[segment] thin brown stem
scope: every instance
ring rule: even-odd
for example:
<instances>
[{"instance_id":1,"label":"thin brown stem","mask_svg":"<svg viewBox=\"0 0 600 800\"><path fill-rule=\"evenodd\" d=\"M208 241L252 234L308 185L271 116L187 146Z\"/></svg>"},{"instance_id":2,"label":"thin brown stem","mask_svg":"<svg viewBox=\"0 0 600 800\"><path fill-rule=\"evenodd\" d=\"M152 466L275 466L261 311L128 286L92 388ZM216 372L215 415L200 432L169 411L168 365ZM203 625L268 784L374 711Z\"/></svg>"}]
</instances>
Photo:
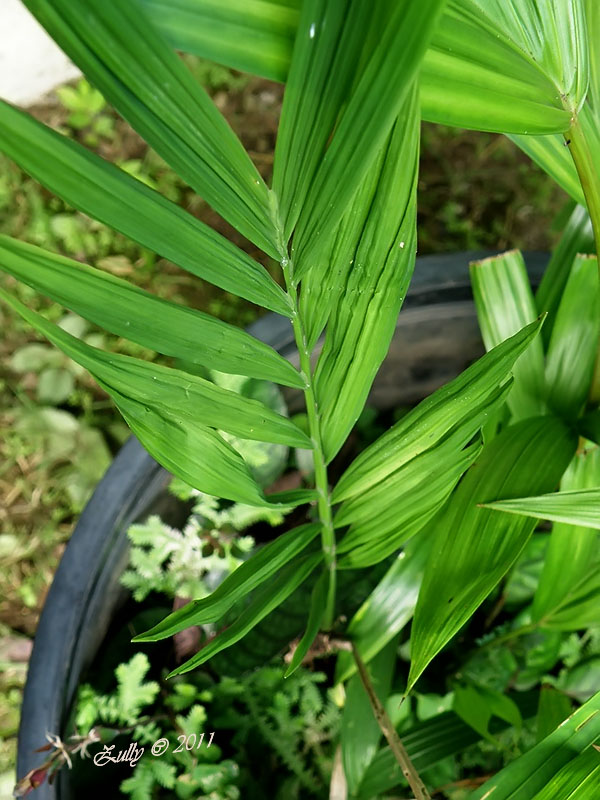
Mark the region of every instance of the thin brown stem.
<instances>
[{"instance_id":1,"label":"thin brown stem","mask_svg":"<svg viewBox=\"0 0 600 800\"><path fill-rule=\"evenodd\" d=\"M352 649L360 677L372 707L375 718L395 757L399 764L416 800L431 800L431 796L420 777L378 696L375 691L367 669L353 643Z\"/></svg>"}]
</instances>

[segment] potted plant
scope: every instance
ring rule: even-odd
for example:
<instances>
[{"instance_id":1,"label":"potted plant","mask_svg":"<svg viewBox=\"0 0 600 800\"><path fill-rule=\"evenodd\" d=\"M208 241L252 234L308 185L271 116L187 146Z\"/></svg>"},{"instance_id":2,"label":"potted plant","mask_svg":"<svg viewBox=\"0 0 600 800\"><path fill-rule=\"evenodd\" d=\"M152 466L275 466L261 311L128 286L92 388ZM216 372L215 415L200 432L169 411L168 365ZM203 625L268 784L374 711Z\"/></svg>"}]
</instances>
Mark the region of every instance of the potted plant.
<instances>
[{"instance_id":1,"label":"potted plant","mask_svg":"<svg viewBox=\"0 0 600 800\"><path fill-rule=\"evenodd\" d=\"M517 562L541 517L556 521L537 592L522 624L500 634L512 639L542 629L579 630L593 619L596 548L588 529L598 525L596 460L586 442L597 441L598 274L596 256L578 256L584 224L576 209L534 299L520 255L511 253L473 264L474 297L488 353L405 415L355 458L332 487L330 469L364 405L387 351L414 268L417 165L420 118L509 134L588 209L597 242L600 228L598 35L600 15L592 1L568 0L551 6L535 0L389 3L373 9L364 3L305 1L302 5L270 3L240 9L238 4L181 3L176 11L157 0L105 4L97 0L27 0L26 5L113 105L212 207L278 266L281 286L261 264L144 185L5 104L0 107L0 141L5 152L66 201L169 258L190 272L289 319L298 353L297 367L255 338L208 316L155 298L120 279L5 237L0 243L0 267L102 327L179 360L179 370L105 353L82 343L2 292L2 299L97 379L149 453L171 472L205 493L268 509L306 508L307 521L258 550L209 596L177 610L135 639L157 642L193 625L213 624L244 600L234 621L172 674L185 674L239 641L301 586L313 581L306 626L286 672L297 670L320 631L343 640L335 671L338 683L354 677L363 694L348 690L346 732L333 782L336 792L362 792L381 735L418 800L431 796L383 703L395 668L396 636L413 615L405 696ZM170 48L174 45L286 82L271 188L266 185L231 130ZM548 736L468 795L472 798L546 798L584 786L597 774L598 702L596 694L564 722L555 712ZM310 450L313 486L266 496L235 445L242 438ZM304 393L306 426L198 375L200 368L276 382ZM516 719L503 694L459 675L454 711L487 736L490 715ZM382 580L349 623L335 603L342 574L379 565L398 553ZM391 596L413 597L392 617L386 605ZM577 553L566 575L561 571L575 540ZM547 599L558 574L561 598ZM364 722L365 701L376 722Z\"/></svg>"}]
</instances>

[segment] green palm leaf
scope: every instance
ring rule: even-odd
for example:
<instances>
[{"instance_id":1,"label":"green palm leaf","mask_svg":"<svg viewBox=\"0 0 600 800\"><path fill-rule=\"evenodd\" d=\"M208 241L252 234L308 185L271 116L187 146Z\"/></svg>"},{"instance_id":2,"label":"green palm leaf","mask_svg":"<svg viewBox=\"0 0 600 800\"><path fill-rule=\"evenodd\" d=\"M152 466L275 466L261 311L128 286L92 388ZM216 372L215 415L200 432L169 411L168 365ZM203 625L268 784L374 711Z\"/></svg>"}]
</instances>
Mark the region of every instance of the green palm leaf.
<instances>
[{"instance_id":1,"label":"green palm leaf","mask_svg":"<svg viewBox=\"0 0 600 800\"><path fill-rule=\"evenodd\" d=\"M584 407L592 386L600 333L600 285L598 273L598 261L596 256L577 256L574 262L557 310L547 353L546 378L548 390L548 404L557 413L568 419L576 419Z\"/></svg>"},{"instance_id":2,"label":"green palm leaf","mask_svg":"<svg viewBox=\"0 0 600 800\"><path fill-rule=\"evenodd\" d=\"M440 0L412 1L401 5L392 5L388 21L379 41L361 74L355 89L340 117L330 143L313 180L295 231L293 246L294 274L298 280L313 266L313 261L320 249L327 245L376 157L381 151L411 89L419 64L431 37L443 4Z\"/></svg>"},{"instance_id":3,"label":"green palm leaf","mask_svg":"<svg viewBox=\"0 0 600 800\"><path fill-rule=\"evenodd\" d=\"M600 488L585 489L565 491L535 496L493 501L485 503L485 507L513 514L591 528L600 529Z\"/></svg>"},{"instance_id":4,"label":"green palm leaf","mask_svg":"<svg viewBox=\"0 0 600 800\"><path fill-rule=\"evenodd\" d=\"M212 0L143 0L143 4L149 16L175 49L196 54L223 65L284 83L288 73L299 15L298 10L299 2L280 3L275 0L227 0L220 2Z\"/></svg>"},{"instance_id":5,"label":"green palm leaf","mask_svg":"<svg viewBox=\"0 0 600 800\"><path fill-rule=\"evenodd\" d=\"M523 492L521 487L544 487L547 491L557 484L574 453L576 442L574 435L557 418L529 418L506 429L485 446L480 458L467 474L449 502L435 520L435 537L416 606L411 638L411 665L408 683L409 691L430 662L469 618L515 561L535 528L535 521L493 514L489 509L479 507L491 497L508 496Z\"/></svg>"},{"instance_id":6,"label":"green palm leaf","mask_svg":"<svg viewBox=\"0 0 600 800\"><path fill-rule=\"evenodd\" d=\"M575 259L578 254L593 252L594 244L593 232L590 218L586 209L578 204L573 210L564 229L559 243L552 253L536 294L536 306L539 313L547 312L548 316L542 330L542 339L546 348L549 343L557 311Z\"/></svg>"},{"instance_id":7,"label":"green palm leaf","mask_svg":"<svg viewBox=\"0 0 600 800\"><path fill-rule=\"evenodd\" d=\"M211 595L199 600L195 600L171 614L151 629L135 637L135 641L157 641L169 637L190 626L217 622L239 601L269 579L281 568L298 556L315 538L320 530L317 524L306 524L283 534L273 541L261 548L223 581Z\"/></svg>"},{"instance_id":8,"label":"green palm leaf","mask_svg":"<svg viewBox=\"0 0 600 800\"><path fill-rule=\"evenodd\" d=\"M287 564L272 582L261 587L248 605L234 622L206 645L193 657L170 673L169 677L187 672L204 663L219 652L236 643L298 588L308 577L322 559L322 554L317 553L311 555L303 556L294 563Z\"/></svg>"},{"instance_id":9,"label":"green palm leaf","mask_svg":"<svg viewBox=\"0 0 600 800\"><path fill-rule=\"evenodd\" d=\"M0 269L107 330L163 354L222 371L275 381L290 386L303 387L304 382L292 365L268 346L241 330L209 315L159 298L113 275L5 236L0 235Z\"/></svg>"},{"instance_id":10,"label":"green palm leaf","mask_svg":"<svg viewBox=\"0 0 600 800\"><path fill-rule=\"evenodd\" d=\"M364 602L349 623L347 632L363 660L366 664L400 632L412 617L431 540L425 531L421 535L412 540L406 549L398 555L384 576ZM336 662L336 683L344 682L356 673L356 663L350 652L341 651Z\"/></svg>"},{"instance_id":11,"label":"green palm leaf","mask_svg":"<svg viewBox=\"0 0 600 800\"><path fill-rule=\"evenodd\" d=\"M289 299L264 268L233 244L185 211L139 181L74 142L56 133L27 115L0 101L0 150L16 161L27 172L68 203L170 260L197 276L260 305L283 314L292 315Z\"/></svg>"},{"instance_id":12,"label":"green palm leaf","mask_svg":"<svg viewBox=\"0 0 600 800\"><path fill-rule=\"evenodd\" d=\"M542 791L535 795L534 800L576 800L576 798L592 800L596 795L600 781L600 757L597 749L588 748L560 770L546 785Z\"/></svg>"},{"instance_id":13,"label":"green palm leaf","mask_svg":"<svg viewBox=\"0 0 600 800\"><path fill-rule=\"evenodd\" d=\"M418 96L415 88L410 93L386 146L371 169L365 184L368 190L360 193L348 212L349 221L338 233L341 244L332 254L328 280L323 280L320 269L315 269L313 282L321 281L326 289L335 281L338 294L332 293L327 332L315 373L316 394L321 416L321 426L326 460L330 461L339 450L363 408L376 374L387 353L399 312L412 276L416 251L416 189L419 145ZM309 299L312 304L320 301L313 296Z\"/></svg>"},{"instance_id":14,"label":"green palm leaf","mask_svg":"<svg viewBox=\"0 0 600 800\"><path fill-rule=\"evenodd\" d=\"M158 408L162 408L189 420L199 418L206 425L243 438L279 443L311 449L312 444L307 435L290 420L278 414L259 402L222 388L196 375L119 354L104 352L81 341L39 315L32 312L3 291L1 296L12 308L65 353L87 369L105 385L140 403L150 402Z\"/></svg>"},{"instance_id":15,"label":"green palm leaf","mask_svg":"<svg viewBox=\"0 0 600 800\"><path fill-rule=\"evenodd\" d=\"M469 128L507 133L540 134L567 131L585 98L588 85L588 58L584 11L580 0L567 0L551 4L535 0L449 0L444 16L423 62L423 117L429 121Z\"/></svg>"},{"instance_id":16,"label":"green palm leaf","mask_svg":"<svg viewBox=\"0 0 600 800\"><path fill-rule=\"evenodd\" d=\"M435 32L422 66L422 114L426 120L467 128L524 134L550 134L566 131L585 97L589 75L598 97L598 65L593 56L589 68L583 3L578 0L564 0L550 5L538 0L451 0L446 5L441 22ZM287 80L296 26L299 18L296 0L284 8L274 0L242 4L237 0L225 0L216 8L210 0L178 0L175 10L163 0L143 0L157 25L164 29L173 46L246 71L281 81ZM590 53L594 53L596 39L592 34L600 25L594 0L586 0ZM565 152L565 172L574 175ZM568 179L573 190L579 192L577 180ZM229 40L226 35L230 32L237 35Z\"/></svg>"},{"instance_id":17,"label":"green palm leaf","mask_svg":"<svg viewBox=\"0 0 600 800\"><path fill-rule=\"evenodd\" d=\"M594 529L586 527L556 522L553 527L545 557L544 564L534 598L531 615L532 621L537 622L551 615L563 602L580 582L585 579L600 557L600 539ZM585 489L600 485L600 448L596 447L576 454L561 482L561 492ZM600 501L598 507L600 513Z\"/></svg>"},{"instance_id":18,"label":"green palm leaf","mask_svg":"<svg viewBox=\"0 0 600 800\"><path fill-rule=\"evenodd\" d=\"M354 797L363 778L376 753L382 734L378 723L373 714L371 704L359 676L354 675L346 687L346 699L342 716L340 738L344 770L350 796ZM390 641L370 663L369 672L373 688L381 703L385 704L390 692L396 664L397 641Z\"/></svg>"},{"instance_id":19,"label":"green palm leaf","mask_svg":"<svg viewBox=\"0 0 600 800\"><path fill-rule=\"evenodd\" d=\"M479 323L486 349L490 350L535 319L537 312L524 261L520 252L513 251L470 264L471 282ZM543 413L545 409L544 353L541 338L537 338L518 359L513 369L514 385L508 400L509 407L515 420Z\"/></svg>"},{"instance_id":20,"label":"green palm leaf","mask_svg":"<svg viewBox=\"0 0 600 800\"><path fill-rule=\"evenodd\" d=\"M552 789L560 793L570 783L576 784L575 775L585 781L585 774L589 774L591 766L591 757L579 758L600 735L600 693L597 693L551 734L529 751L511 763L469 796L471 800L487 800L490 796L497 800L547 800L559 798L575 797L568 794L552 794ZM587 794L577 794L582 799L592 796ZM600 754L594 750L594 757L599 760Z\"/></svg>"},{"instance_id":21,"label":"green palm leaf","mask_svg":"<svg viewBox=\"0 0 600 800\"><path fill-rule=\"evenodd\" d=\"M355 75L372 13L367 4L353 3L349 0L306 0L302 5L286 86L275 152L273 183L273 189L279 200L279 210L283 226L282 237L286 244L296 224L311 184L333 130L342 104L346 100Z\"/></svg>"},{"instance_id":22,"label":"green palm leaf","mask_svg":"<svg viewBox=\"0 0 600 800\"><path fill-rule=\"evenodd\" d=\"M333 493L333 501L339 502L363 493L383 480L421 453L425 452L447 437L449 433L467 422L464 445L478 428L474 426L468 434L468 423L474 411L484 408L489 401L496 398L499 385L504 384L509 378L515 362L534 339L540 328L540 321L529 325L482 357L455 379L432 394L359 455L341 477Z\"/></svg>"},{"instance_id":23,"label":"green palm leaf","mask_svg":"<svg viewBox=\"0 0 600 800\"><path fill-rule=\"evenodd\" d=\"M26 5L55 40L119 112L178 173L185 181L238 230L271 255L278 257L275 230L271 222L268 189L239 141L213 103L148 19L146 10L138 0L123 0L118 3L107 3L102 0L81 0L75 4L67 0L26 0Z\"/></svg>"}]
</instances>

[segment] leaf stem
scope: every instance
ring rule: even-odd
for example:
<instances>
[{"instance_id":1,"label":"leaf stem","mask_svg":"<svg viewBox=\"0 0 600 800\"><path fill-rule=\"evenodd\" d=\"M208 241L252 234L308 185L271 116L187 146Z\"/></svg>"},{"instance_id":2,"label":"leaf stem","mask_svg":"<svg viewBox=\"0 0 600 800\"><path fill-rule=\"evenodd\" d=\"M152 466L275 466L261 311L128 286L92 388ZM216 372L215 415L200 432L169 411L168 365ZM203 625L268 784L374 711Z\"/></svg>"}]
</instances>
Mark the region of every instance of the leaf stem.
<instances>
[{"instance_id":1,"label":"leaf stem","mask_svg":"<svg viewBox=\"0 0 600 800\"><path fill-rule=\"evenodd\" d=\"M300 368L306 383L304 390L310 438L313 444L313 455L315 478L315 485L318 495L317 507L322 528L321 536L325 567L329 574L326 606L322 625L325 630L332 628L335 613L336 573L336 545L326 464L322 444L318 406L314 392L312 370L306 336L299 312L297 285L294 280L291 261L285 257L280 261L288 293L293 303L292 325L300 360Z\"/></svg>"},{"instance_id":2,"label":"leaf stem","mask_svg":"<svg viewBox=\"0 0 600 800\"><path fill-rule=\"evenodd\" d=\"M600 163L592 157L587 139L579 118L575 117L570 128L565 135L565 141L569 148L575 165L584 194L594 233L596 252L600 257Z\"/></svg>"},{"instance_id":3,"label":"leaf stem","mask_svg":"<svg viewBox=\"0 0 600 800\"><path fill-rule=\"evenodd\" d=\"M375 691L367 669L354 644L352 648L360 677L372 707L374 715L379 726L389 745L392 752L399 764L416 800L431 800L431 796L425 786L409 756L385 709Z\"/></svg>"},{"instance_id":4,"label":"leaf stem","mask_svg":"<svg viewBox=\"0 0 600 800\"><path fill-rule=\"evenodd\" d=\"M583 191L591 221L595 240L596 253L600 264L600 165L597 158L593 158L582 122L579 117L574 117L570 128L565 135L565 142L569 147ZM589 394L589 402L600 402L600 349L597 356Z\"/></svg>"}]
</instances>

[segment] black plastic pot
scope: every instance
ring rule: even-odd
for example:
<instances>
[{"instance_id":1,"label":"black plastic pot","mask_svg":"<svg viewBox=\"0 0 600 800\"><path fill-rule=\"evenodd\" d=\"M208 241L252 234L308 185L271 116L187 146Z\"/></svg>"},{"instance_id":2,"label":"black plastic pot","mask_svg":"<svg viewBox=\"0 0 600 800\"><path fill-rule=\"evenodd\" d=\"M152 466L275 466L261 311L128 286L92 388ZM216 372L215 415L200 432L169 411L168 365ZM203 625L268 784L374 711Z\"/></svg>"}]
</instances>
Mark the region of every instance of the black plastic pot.
<instances>
[{"instance_id":1,"label":"black plastic pot","mask_svg":"<svg viewBox=\"0 0 600 800\"><path fill-rule=\"evenodd\" d=\"M127 595L118 582L128 560L127 528L154 512L175 523L185 512L166 491L170 476L146 453L134 437L120 451L86 507L67 546L47 598L38 626L25 689L19 734L17 770L20 778L43 760L33 751L45 743L45 732L63 732L81 678L101 650L111 620ZM375 382L369 403L381 409L413 404L459 373L483 352L469 281L468 262L490 253L472 252L418 258L415 273L387 358ZM289 321L271 313L252 325L249 330L293 362L297 356ZM62 771L53 786L42 785L35 793L36 800L66 800L71 797L68 771ZM548 257L544 253L526 254L532 284L537 285ZM287 400L292 410L298 408L302 397L290 390Z\"/></svg>"}]
</instances>

